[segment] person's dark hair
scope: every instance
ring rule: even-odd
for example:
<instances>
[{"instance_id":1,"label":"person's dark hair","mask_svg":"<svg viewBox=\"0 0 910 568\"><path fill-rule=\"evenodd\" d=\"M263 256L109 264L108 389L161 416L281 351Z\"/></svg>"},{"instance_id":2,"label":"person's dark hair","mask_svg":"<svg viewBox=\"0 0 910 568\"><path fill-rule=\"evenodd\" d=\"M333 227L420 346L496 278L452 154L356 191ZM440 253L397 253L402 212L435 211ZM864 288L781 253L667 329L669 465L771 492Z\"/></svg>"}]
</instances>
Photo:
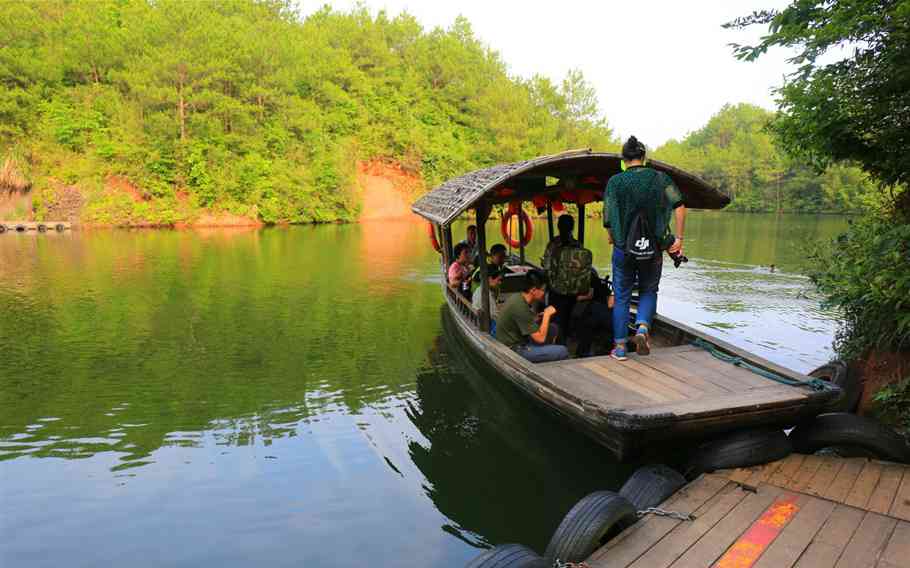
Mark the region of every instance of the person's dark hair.
<instances>
[{"instance_id":1,"label":"person's dark hair","mask_svg":"<svg viewBox=\"0 0 910 568\"><path fill-rule=\"evenodd\" d=\"M466 250L470 251L470 247L467 243L461 242L456 244L453 251L454 257L457 260L461 254L462 251Z\"/></svg>"},{"instance_id":2,"label":"person's dark hair","mask_svg":"<svg viewBox=\"0 0 910 568\"><path fill-rule=\"evenodd\" d=\"M469 225L467 228L466 233L471 233L469 232L474 231L476 234L477 229L476 225Z\"/></svg>"},{"instance_id":3,"label":"person's dark hair","mask_svg":"<svg viewBox=\"0 0 910 568\"><path fill-rule=\"evenodd\" d=\"M646 149L643 143L642 143L634 136L630 136L623 146L622 149L622 157L627 160L642 160L646 154Z\"/></svg>"},{"instance_id":4,"label":"person's dark hair","mask_svg":"<svg viewBox=\"0 0 910 568\"><path fill-rule=\"evenodd\" d=\"M492 246L490 250L490 255L494 255L500 252L504 254L507 252L506 246L504 244L498 243Z\"/></svg>"},{"instance_id":5,"label":"person's dark hair","mask_svg":"<svg viewBox=\"0 0 910 568\"><path fill-rule=\"evenodd\" d=\"M529 292L533 289L543 289L546 285L546 276L541 270L533 269L526 273L525 287L524 292Z\"/></svg>"}]
</instances>

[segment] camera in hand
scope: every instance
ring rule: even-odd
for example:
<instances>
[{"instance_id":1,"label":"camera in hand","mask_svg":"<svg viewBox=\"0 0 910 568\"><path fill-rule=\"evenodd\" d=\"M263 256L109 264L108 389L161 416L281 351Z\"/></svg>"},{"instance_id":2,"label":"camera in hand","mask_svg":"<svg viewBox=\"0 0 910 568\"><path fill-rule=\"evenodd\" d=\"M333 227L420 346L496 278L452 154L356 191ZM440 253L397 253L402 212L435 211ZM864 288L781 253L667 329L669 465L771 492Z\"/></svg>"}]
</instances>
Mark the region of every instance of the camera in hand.
<instances>
[{"instance_id":1,"label":"camera in hand","mask_svg":"<svg viewBox=\"0 0 910 568\"><path fill-rule=\"evenodd\" d=\"M679 268L682 263L686 263L690 260L687 257L678 252L676 253L668 253L668 254L673 261L675 268Z\"/></svg>"}]
</instances>

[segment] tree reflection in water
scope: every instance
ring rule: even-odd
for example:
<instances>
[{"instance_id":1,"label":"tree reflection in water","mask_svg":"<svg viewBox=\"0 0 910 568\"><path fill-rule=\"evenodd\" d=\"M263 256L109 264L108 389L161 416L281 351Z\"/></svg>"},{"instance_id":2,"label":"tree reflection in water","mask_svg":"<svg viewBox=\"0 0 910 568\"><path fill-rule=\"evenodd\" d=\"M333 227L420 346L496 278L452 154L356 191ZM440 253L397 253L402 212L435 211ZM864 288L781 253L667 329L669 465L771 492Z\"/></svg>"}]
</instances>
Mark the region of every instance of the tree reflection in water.
<instances>
[{"instance_id":1,"label":"tree reflection in water","mask_svg":"<svg viewBox=\"0 0 910 568\"><path fill-rule=\"evenodd\" d=\"M443 308L444 334L429 352L429 365L418 373L416 388L418 403L410 406L408 415L428 441L428 446L412 440L409 449L411 458L430 483L424 488L437 508L455 524L442 528L479 547L518 541L542 551L562 517L577 500L593 490L618 488L635 467L630 464L617 464L607 451L562 423L531 401L503 378L483 369L454 336L449 313Z\"/></svg>"}]
</instances>

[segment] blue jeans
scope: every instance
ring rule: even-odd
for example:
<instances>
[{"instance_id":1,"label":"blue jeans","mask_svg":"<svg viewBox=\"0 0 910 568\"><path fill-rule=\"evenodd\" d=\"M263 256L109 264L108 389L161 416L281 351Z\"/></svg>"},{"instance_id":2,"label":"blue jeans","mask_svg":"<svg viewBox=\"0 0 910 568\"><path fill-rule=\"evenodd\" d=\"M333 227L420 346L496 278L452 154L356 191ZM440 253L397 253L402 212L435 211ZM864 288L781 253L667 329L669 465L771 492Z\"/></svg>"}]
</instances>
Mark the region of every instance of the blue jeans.
<instances>
[{"instance_id":1,"label":"blue jeans","mask_svg":"<svg viewBox=\"0 0 910 568\"><path fill-rule=\"evenodd\" d=\"M656 310L658 287L661 276L663 260L662 252L654 259L647 261L639 261L633 258L628 258L620 247L614 245L612 261L613 279L615 299L613 314L614 340L618 343L624 343L628 337L628 324L630 317L630 309L632 290L637 275L639 292L639 301L636 321L636 325L643 323L648 325L649 330Z\"/></svg>"},{"instance_id":2,"label":"blue jeans","mask_svg":"<svg viewBox=\"0 0 910 568\"><path fill-rule=\"evenodd\" d=\"M537 344L530 342L515 349L518 354L533 363L538 363L563 360L569 357L568 349L564 345L556 344Z\"/></svg>"},{"instance_id":3,"label":"blue jeans","mask_svg":"<svg viewBox=\"0 0 910 568\"><path fill-rule=\"evenodd\" d=\"M548 327L548 331L546 340L544 344L538 344L529 339L526 344L513 348L517 353L526 359L534 363L538 363L561 360L569 358L569 353L567 348L563 345L555 343L559 333L559 329L558 325L554 323L550 323Z\"/></svg>"}]
</instances>

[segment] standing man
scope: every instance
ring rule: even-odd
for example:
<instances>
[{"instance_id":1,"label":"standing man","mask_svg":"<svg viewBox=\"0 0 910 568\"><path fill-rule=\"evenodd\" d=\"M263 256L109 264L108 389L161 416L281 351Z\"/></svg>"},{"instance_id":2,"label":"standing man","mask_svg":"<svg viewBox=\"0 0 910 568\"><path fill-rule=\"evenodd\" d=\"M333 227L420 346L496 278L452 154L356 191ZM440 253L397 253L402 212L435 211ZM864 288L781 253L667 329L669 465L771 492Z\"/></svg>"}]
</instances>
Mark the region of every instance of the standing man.
<instances>
[{"instance_id":1,"label":"standing man","mask_svg":"<svg viewBox=\"0 0 910 568\"><path fill-rule=\"evenodd\" d=\"M469 259L474 268L478 267L481 260L480 257L479 245L477 239L477 227L474 225L468 225L466 232L466 240L460 241L469 247Z\"/></svg>"},{"instance_id":2,"label":"standing man","mask_svg":"<svg viewBox=\"0 0 910 568\"><path fill-rule=\"evenodd\" d=\"M645 166L646 147L632 135L622 147L622 156L627 170L611 177L607 184L604 202L604 226L608 229L613 249L612 265L615 300L613 322L615 345L611 355L614 359L626 360L632 286L638 276L639 300L635 327L637 331L632 338L638 354L647 355L650 351L649 331L656 310L658 289L662 268L662 250L672 254L682 253L686 210L682 196L668 175ZM676 236L669 231L670 217L675 217Z\"/></svg>"}]
</instances>

